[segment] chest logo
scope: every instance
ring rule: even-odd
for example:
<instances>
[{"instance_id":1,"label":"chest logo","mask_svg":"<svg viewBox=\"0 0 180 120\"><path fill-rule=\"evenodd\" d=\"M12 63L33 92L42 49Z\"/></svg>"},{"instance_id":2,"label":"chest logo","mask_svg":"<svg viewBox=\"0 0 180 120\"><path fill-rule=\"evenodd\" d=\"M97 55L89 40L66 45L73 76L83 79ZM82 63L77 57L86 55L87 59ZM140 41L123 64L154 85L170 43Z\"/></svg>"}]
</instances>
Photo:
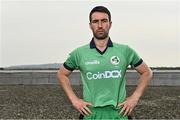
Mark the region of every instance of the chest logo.
<instances>
[{"instance_id":1,"label":"chest logo","mask_svg":"<svg viewBox=\"0 0 180 120\"><path fill-rule=\"evenodd\" d=\"M112 64L115 65L119 64L120 60L118 56L112 56L111 59L110 59Z\"/></svg>"},{"instance_id":2,"label":"chest logo","mask_svg":"<svg viewBox=\"0 0 180 120\"><path fill-rule=\"evenodd\" d=\"M88 61L84 63L87 65L91 65L95 64L99 64L101 63L97 60L91 60L93 61Z\"/></svg>"}]
</instances>

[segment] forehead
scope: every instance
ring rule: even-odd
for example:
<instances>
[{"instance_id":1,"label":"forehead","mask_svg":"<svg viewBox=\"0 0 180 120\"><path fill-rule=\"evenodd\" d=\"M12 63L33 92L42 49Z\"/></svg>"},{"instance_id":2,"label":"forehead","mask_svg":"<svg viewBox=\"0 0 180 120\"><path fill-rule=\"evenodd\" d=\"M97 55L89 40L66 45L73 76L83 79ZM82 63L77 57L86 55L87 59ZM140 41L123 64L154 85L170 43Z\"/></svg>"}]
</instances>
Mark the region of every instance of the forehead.
<instances>
[{"instance_id":1,"label":"forehead","mask_svg":"<svg viewBox=\"0 0 180 120\"><path fill-rule=\"evenodd\" d=\"M91 17L91 20L104 19L109 19L108 16L108 14L107 13L99 12L94 12Z\"/></svg>"}]
</instances>

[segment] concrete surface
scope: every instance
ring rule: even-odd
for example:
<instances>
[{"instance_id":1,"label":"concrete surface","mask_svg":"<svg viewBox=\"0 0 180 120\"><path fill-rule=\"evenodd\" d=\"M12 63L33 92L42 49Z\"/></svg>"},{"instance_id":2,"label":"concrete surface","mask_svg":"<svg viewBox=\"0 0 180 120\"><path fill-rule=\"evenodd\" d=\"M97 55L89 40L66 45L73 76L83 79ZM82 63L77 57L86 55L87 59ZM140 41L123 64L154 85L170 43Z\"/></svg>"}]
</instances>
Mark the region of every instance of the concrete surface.
<instances>
[{"instance_id":1,"label":"concrete surface","mask_svg":"<svg viewBox=\"0 0 180 120\"><path fill-rule=\"evenodd\" d=\"M79 113L74 109L72 105L67 98L62 88L57 85L0 85L0 119L78 119ZM133 111L132 116L135 119L180 119L180 86L160 86L156 87L152 86L147 88L144 94L141 98L138 104ZM72 86L78 96L82 98L82 86ZM134 86L127 86L127 96L131 95L135 88Z\"/></svg>"},{"instance_id":2,"label":"concrete surface","mask_svg":"<svg viewBox=\"0 0 180 120\"><path fill-rule=\"evenodd\" d=\"M33 84L57 84L58 82L56 76L57 70L0 70L0 84L26 84L24 85ZM161 85L174 86L180 85L180 70L154 70L153 72L154 74L153 79L150 84L150 85L157 86ZM126 75L127 79L127 85L135 85L137 84L138 74L133 70L128 70ZM74 71L70 77L71 83L74 85L79 85L81 84L79 72L78 71Z\"/></svg>"}]
</instances>

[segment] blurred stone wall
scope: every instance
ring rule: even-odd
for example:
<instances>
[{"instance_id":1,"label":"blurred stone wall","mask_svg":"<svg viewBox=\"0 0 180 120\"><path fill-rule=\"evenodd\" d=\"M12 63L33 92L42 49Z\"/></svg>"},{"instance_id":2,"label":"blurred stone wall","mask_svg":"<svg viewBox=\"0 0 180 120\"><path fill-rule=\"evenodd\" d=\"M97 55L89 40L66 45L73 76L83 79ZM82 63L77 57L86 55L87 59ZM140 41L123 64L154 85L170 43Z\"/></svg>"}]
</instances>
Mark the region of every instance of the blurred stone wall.
<instances>
[{"instance_id":1,"label":"blurred stone wall","mask_svg":"<svg viewBox=\"0 0 180 120\"><path fill-rule=\"evenodd\" d=\"M0 83L1 85L6 84L58 84L58 81L56 76L57 72L57 70L0 70ZM172 86L176 86L180 85L180 70L157 70L152 72L154 73L153 78L149 84L155 86L163 85ZM133 70L128 70L126 74L127 84L128 85L137 85L139 76L137 72ZM80 79L80 75L78 71L74 71L70 76L71 83L74 85L80 85L81 83Z\"/></svg>"}]
</instances>

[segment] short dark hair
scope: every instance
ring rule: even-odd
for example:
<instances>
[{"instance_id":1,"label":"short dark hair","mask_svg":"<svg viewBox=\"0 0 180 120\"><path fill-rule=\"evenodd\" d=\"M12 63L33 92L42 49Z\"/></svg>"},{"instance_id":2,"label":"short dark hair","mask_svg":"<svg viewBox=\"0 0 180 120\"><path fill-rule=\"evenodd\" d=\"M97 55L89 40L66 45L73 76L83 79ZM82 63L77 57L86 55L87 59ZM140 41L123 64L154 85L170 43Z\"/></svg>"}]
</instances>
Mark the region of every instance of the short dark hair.
<instances>
[{"instance_id":1,"label":"short dark hair","mask_svg":"<svg viewBox=\"0 0 180 120\"><path fill-rule=\"evenodd\" d=\"M89 20L91 23L91 17L94 12L102 12L108 14L109 21L111 21L111 13L110 12L106 7L102 6L98 6L94 7L91 11L89 15Z\"/></svg>"}]
</instances>

